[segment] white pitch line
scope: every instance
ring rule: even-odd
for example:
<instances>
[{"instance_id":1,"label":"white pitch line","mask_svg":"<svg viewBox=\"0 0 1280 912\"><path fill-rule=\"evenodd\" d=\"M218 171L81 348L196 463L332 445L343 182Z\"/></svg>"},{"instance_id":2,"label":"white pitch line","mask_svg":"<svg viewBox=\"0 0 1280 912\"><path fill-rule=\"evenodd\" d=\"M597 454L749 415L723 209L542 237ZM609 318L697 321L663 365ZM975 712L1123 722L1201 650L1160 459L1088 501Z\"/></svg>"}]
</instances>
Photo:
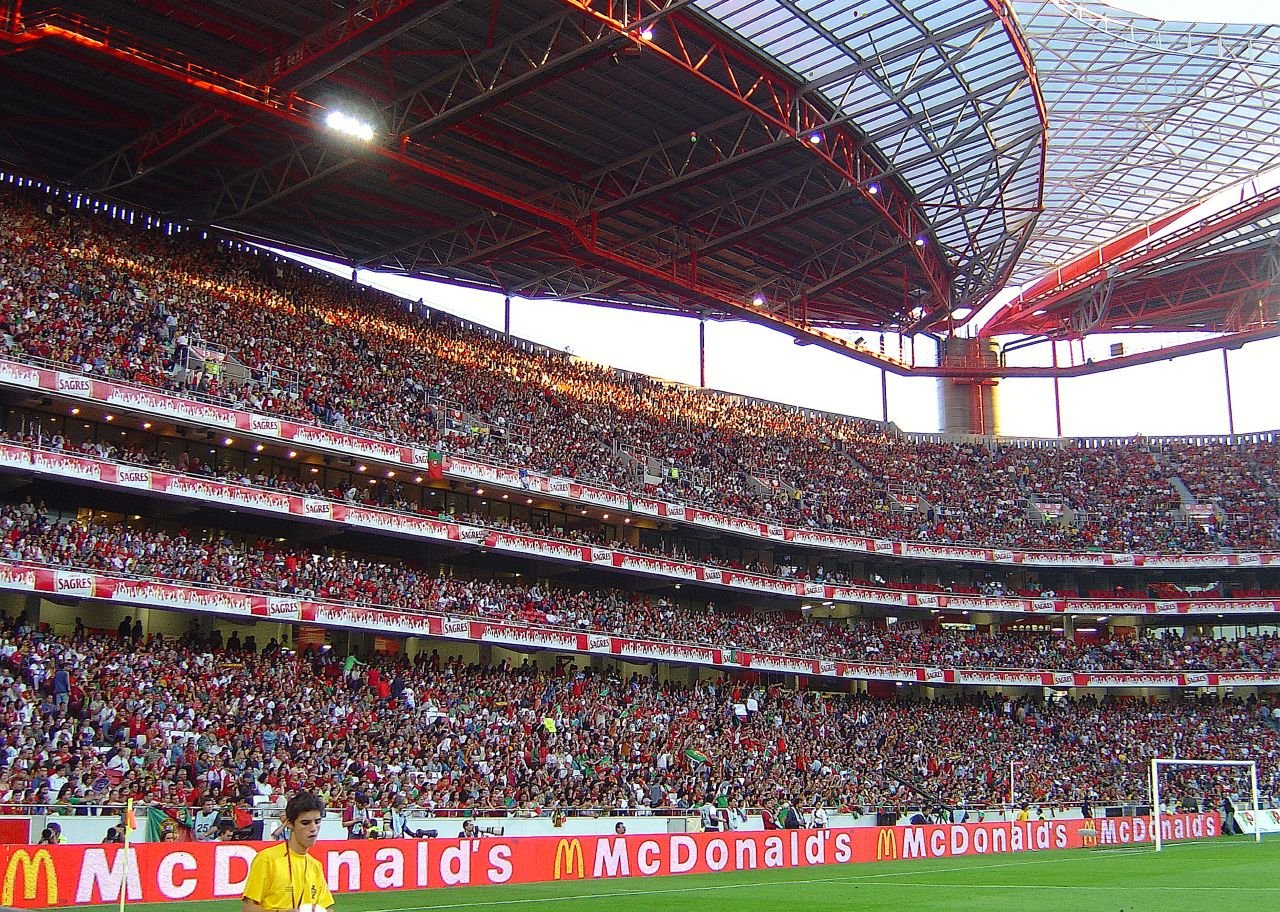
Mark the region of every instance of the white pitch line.
<instances>
[{"instance_id":1,"label":"white pitch line","mask_svg":"<svg viewBox=\"0 0 1280 912\"><path fill-rule=\"evenodd\" d=\"M869 882L859 885L876 886L874 885L916 887L936 889L940 886L953 886L963 890L975 889L998 890L1059 890L1082 891L1111 891L1122 889L1143 892L1171 891L1176 892L1245 892L1280 893L1280 886L1264 887L1220 886L1198 886L1126 885L1122 887L1102 885L996 884L965 884L941 885L935 882Z\"/></svg>"},{"instance_id":2,"label":"white pitch line","mask_svg":"<svg viewBox=\"0 0 1280 912\"><path fill-rule=\"evenodd\" d=\"M380 912L426 912L439 909L461 909L561 902L619 896L641 896L694 893L757 888L762 883L753 881L744 883L663 889L612 890L588 893L506 900L493 900L392 908ZM983 865L971 865L932 869L928 872L914 871L895 871L846 877L818 878L776 881L778 885L833 883L870 884L892 878L992 869L1061 863L1072 860L1096 860L1092 854L1075 858L1058 858L1033 861L1006 862ZM922 886L926 884L894 882L901 885ZM948 884L931 883L926 885L937 888Z\"/></svg>"},{"instance_id":3,"label":"white pitch line","mask_svg":"<svg viewBox=\"0 0 1280 912\"><path fill-rule=\"evenodd\" d=\"M930 869L926 871L895 871L838 877L777 881L773 883L800 885L826 883L874 884L892 878L1050 864L1058 864L1068 861L1097 861L1100 857L1145 854L1154 854L1153 848L1117 849L1101 849L1069 857L1062 857L1032 861L1017 861ZM595 899L613 896L636 896L693 893L755 888L762 885L759 881L744 883L647 890L612 890L588 893L529 898L514 900L495 900L389 908L379 912L428 912L439 909L461 909ZM1001 885L953 885L934 883L896 881L897 886L956 886L1001 889ZM1252 892L1280 891L1280 888L1215 887L1194 889ZM1213 840L1173 843L1167 845L1229 844L1252 845L1249 841L1219 843ZM130 904L135 907L161 905L161 901ZM1137 889L1191 889L1168 887L1143 887ZM1111 889L1092 886L1069 889ZM1019 885L1008 888L1036 888L1031 885ZM493 886L485 883L470 886ZM1062 887L1050 887L1046 889L1067 889ZM537 886L541 884L526 884L523 886Z\"/></svg>"}]
</instances>

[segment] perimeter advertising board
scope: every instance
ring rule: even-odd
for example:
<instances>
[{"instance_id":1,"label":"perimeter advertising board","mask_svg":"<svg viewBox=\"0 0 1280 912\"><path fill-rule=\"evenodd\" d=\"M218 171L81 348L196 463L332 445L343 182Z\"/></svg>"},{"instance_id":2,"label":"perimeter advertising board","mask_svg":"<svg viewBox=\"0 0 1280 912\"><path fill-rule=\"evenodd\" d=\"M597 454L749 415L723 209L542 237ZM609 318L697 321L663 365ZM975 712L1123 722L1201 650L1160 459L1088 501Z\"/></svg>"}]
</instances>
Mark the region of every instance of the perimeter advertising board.
<instances>
[{"instance_id":1,"label":"perimeter advertising board","mask_svg":"<svg viewBox=\"0 0 1280 912\"><path fill-rule=\"evenodd\" d=\"M802 868L812 866L1078 848L1086 845L1083 820L1008 823L686 834L409 840L367 840L318 843L312 851L324 868L330 890L339 893L513 883L529 883L729 871ZM119 901L122 888L129 903L239 898L255 853L270 843L143 843L126 850L116 845L0 846L0 905L32 908ZM1149 818L1107 818L1095 837L1102 845L1148 841L1152 833ZM1161 818L1166 839L1209 837L1220 833L1219 815L1212 813Z\"/></svg>"}]
</instances>

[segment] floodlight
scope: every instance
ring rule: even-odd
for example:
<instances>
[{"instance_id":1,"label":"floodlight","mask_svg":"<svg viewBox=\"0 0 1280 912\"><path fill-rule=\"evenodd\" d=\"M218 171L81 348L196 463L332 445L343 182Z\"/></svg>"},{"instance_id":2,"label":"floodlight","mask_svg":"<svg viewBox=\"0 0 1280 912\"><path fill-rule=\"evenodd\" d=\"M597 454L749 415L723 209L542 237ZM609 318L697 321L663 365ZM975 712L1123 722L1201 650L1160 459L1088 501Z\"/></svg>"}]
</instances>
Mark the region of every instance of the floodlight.
<instances>
[{"instance_id":1,"label":"floodlight","mask_svg":"<svg viewBox=\"0 0 1280 912\"><path fill-rule=\"evenodd\" d=\"M333 110L326 115L325 122L328 127L338 133L367 142L372 140L374 136L374 128L367 122L338 110Z\"/></svg>"}]
</instances>

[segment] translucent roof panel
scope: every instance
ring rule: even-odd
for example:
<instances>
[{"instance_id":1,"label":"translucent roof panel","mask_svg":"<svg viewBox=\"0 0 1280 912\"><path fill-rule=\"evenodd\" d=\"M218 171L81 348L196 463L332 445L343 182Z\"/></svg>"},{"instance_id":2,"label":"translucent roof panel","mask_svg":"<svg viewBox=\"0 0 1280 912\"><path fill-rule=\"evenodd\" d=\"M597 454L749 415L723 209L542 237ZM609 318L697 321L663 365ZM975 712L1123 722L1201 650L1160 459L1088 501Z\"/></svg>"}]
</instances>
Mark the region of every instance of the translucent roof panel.
<instances>
[{"instance_id":1,"label":"translucent roof panel","mask_svg":"<svg viewBox=\"0 0 1280 912\"><path fill-rule=\"evenodd\" d=\"M1000 286L1033 229L1041 202L1044 124L1034 82L1019 48L1021 38L1010 31L987 0L698 0L697 7L767 56L831 106L834 121L845 123L872 143L888 174L907 187L916 201L916 207L953 268L954 301L959 304L983 301Z\"/></svg>"},{"instance_id":2,"label":"translucent roof panel","mask_svg":"<svg viewBox=\"0 0 1280 912\"><path fill-rule=\"evenodd\" d=\"M1068 0L1013 0L1015 11L1033 54L1049 116L1050 138L1045 188L1045 210L1014 273L1014 283L1025 282L1125 232L1280 163L1280 26L1170 22L1141 18L1103 3ZM1211 16L1212 4L1200 13Z\"/></svg>"},{"instance_id":3,"label":"translucent roof panel","mask_svg":"<svg viewBox=\"0 0 1280 912\"><path fill-rule=\"evenodd\" d=\"M875 146L892 171L912 189L956 271L956 302L982 297L981 288L1012 258L1018 258L1010 280L1019 285L1137 226L1280 164L1280 24L1183 23L1144 18L1098 0L1010 0L1032 58L1049 123L1044 175L1039 170L1035 97L1011 40L994 14L997 0L698 0L696 4L818 92Z\"/></svg>"}]
</instances>

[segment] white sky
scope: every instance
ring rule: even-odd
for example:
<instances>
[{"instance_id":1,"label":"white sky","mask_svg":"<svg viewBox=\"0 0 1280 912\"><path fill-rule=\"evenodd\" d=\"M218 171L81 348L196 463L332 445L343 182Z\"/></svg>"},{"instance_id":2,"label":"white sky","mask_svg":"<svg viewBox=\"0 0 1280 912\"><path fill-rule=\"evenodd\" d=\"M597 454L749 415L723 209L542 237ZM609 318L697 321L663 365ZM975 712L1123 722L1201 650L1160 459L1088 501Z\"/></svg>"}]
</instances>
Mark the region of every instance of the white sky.
<instances>
[{"instance_id":1,"label":"white sky","mask_svg":"<svg viewBox=\"0 0 1280 912\"><path fill-rule=\"evenodd\" d=\"M1203 0L1103 0L1106 5L1152 19L1172 22L1205 23L1280 24L1280 3L1275 0L1214 0L1210 3Z\"/></svg>"},{"instance_id":2,"label":"white sky","mask_svg":"<svg viewBox=\"0 0 1280 912\"><path fill-rule=\"evenodd\" d=\"M1223 434L1228 432L1221 351L1060 381L1064 436ZM746 322L707 323L707 385L714 388L874 419L882 417L881 373L878 369L813 346L796 346L789 338ZM512 335L618 367L691 384L698 384L698 320L553 301L512 300ZM1280 397L1274 393L1280 373L1280 338L1228 352L1236 433L1280 429ZM363 271L359 280L499 330L503 325L503 301L501 295ZM1055 436L1053 381L1049 379L1005 379L999 384L1000 433L1009 436ZM889 418L905 431L939 431L939 380L887 375ZM1113 341L1122 341L1129 353L1193 340L1193 335L1095 336L1085 342L1085 356L1104 360ZM1009 364L1050 363L1047 344L1010 355ZM934 364L933 343L923 339L917 342L917 361ZM314 260L305 261L349 277L349 271ZM898 338L886 338L887 353L898 355ZM879 348L879 335L863 332L871 349ZM1059 350L1060 362L1071 363L1065 343Z\"/></svg>"}]
</instances>

